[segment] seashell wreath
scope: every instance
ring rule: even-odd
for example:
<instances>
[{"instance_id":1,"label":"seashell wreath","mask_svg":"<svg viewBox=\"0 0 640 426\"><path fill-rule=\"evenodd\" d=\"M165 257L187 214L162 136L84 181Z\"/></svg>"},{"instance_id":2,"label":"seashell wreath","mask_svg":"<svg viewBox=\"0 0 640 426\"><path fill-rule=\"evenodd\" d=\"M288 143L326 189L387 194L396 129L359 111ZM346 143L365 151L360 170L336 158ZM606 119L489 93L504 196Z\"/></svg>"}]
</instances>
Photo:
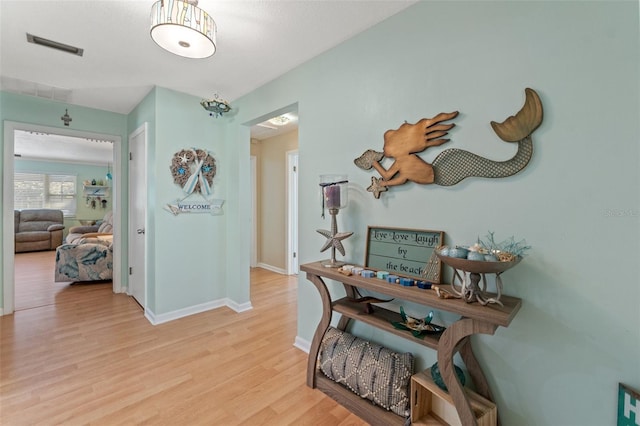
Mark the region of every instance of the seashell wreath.
<instances>
[{"instance_id":1,"label":"seashell wreath","mask_svg":"<svg viewBox=\"0 0 640 426\"><path fill-rule=\"evenodd\" d=\"M216 164L215 160L207 151L200 149L184 149L174 154L170 168L174 182L181 187L188 193L196 192L204 195L208 195L216 172ZM188 188L190 182L195 182L194 188ZM197 179L190 179L194 174L198 174Z\"/></svg>"}]
</instances>

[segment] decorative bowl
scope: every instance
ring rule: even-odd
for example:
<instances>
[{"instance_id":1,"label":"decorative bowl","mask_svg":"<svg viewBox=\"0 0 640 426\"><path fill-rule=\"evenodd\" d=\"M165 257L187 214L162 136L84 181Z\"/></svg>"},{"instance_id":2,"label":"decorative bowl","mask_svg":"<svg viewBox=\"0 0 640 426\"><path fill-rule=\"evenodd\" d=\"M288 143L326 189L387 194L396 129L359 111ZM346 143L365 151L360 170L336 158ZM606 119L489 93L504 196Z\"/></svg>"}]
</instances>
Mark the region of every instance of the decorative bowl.
<instances>
[{"instance_id":1,"label":"decorative bowl","mask_svg":"<svg viewBox=\"0 0 640 426\"><path fill-rule=\"evenodd\" d=\"M465 259L441 255L440 249L436 249L435 252L442 262L455 269L467 272L484 274L485 273L494 273L499 274L509 269L519 263L522 259L522 257L518 257L513 261L485 261Z\"/></svg>"}]
</instances>

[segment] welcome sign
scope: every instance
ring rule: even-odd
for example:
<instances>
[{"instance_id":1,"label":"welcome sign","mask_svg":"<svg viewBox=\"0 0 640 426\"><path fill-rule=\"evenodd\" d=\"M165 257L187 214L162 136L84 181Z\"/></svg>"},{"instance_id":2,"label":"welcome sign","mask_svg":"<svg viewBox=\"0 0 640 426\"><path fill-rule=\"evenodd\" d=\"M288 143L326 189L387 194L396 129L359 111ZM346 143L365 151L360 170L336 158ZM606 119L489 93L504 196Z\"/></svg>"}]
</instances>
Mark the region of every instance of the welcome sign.
<instances>
[{"instance_id":1,"label":"welcome sign","mask_svg":"<svg viewBox=\"0 0 640 426\"><path fill-rule=\"evenodd\" d=\"M388 272L394 274L419 278L423 277L423 271L434 254L435 249L443 244L444 232L440 231L374 227L368 227L367 245L365 259L365 267ZM437 276L440 276L441 263L437 259Z\"/></svg>"},{"instance_id":2,"label":"welcome sign","mask_svg":"<svg viewBox=\"0 0 640 426\"><path fill-rule=\"evenodd\" d=\"M184 213L207 213L213 215L222 215L222 206L225 200L217 200L191 201L184 200L177 200L172 203L168 203L163 207L175 216Z\"/></svg>"}]
</instances>

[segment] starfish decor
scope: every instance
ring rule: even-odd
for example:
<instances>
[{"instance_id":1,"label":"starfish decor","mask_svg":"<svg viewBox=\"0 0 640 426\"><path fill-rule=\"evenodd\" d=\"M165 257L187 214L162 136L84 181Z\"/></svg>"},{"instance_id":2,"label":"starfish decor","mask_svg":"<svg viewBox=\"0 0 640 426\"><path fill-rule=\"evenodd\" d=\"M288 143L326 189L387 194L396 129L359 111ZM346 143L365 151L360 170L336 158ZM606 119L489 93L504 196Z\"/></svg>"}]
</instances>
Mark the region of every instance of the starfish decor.
<instances>
[{"instance_id":1,"label":"starfish decor","mask_svg":"<svg viewBox=\"0 0 640 426\"><path fill-rule=\"evenodd\" d=\"M367 188L367 191L373 193L375 198L379 199L381 191L382 192L384 192L388 190L388 186L384 186L384 179L373 177L371 179L372 184Z\"/></svg>"},{"instance_id":2,"label":"starfish decor","mask_svg":"<svg viewBox=\"0 0 640 426\"><path fill-rule=\"evenodd\" d=\"M354 232L341 232L333 234L328 230L318 230L316 231L328 239L322 247L320 251L323 252L331 247L338 250L344 257L345 254L345 250L341 240L345 239L351 236Z\"/></svg>"},{"instance_id":3,"label":"starfish decor","mask_svg":"<svg viewBox=\"0 0 640 426\"><path fill-rule=\"evenodd\" d=\"M340 267L345 263L336 260L335 254L336 248L344 257L345 253L345 249L342 243L343 240L351 236L354 232L338 232L337 226L336 216L340 210L336 208L330 208L329 212L331 216L331 231L327 230L318 230L316 231L328 239L321 248L321 252L323 252L329 248L331 248L331 259L322 262L323 265L329 267Z\"/></svg>"}]
</instances>

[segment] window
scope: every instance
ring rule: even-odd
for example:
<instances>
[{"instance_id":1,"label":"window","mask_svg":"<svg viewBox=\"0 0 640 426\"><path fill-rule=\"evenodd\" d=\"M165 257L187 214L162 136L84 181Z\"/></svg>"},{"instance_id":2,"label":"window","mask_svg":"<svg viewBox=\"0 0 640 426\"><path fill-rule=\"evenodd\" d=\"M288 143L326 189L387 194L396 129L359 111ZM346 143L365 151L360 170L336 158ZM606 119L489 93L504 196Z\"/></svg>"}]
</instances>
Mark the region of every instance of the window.
<instances>
[{"instance_id":1,"label":"window","mask_svg":"<svg viewBox=\"0 0 640 426\"><path fill-rule=\"evenodd\" d=\"M16 172L14 176L14 209L47 208L63 210L64 217L75 216L77 203L76 194L76 175L30 173Z\"/></svg>"}]
</instances>

